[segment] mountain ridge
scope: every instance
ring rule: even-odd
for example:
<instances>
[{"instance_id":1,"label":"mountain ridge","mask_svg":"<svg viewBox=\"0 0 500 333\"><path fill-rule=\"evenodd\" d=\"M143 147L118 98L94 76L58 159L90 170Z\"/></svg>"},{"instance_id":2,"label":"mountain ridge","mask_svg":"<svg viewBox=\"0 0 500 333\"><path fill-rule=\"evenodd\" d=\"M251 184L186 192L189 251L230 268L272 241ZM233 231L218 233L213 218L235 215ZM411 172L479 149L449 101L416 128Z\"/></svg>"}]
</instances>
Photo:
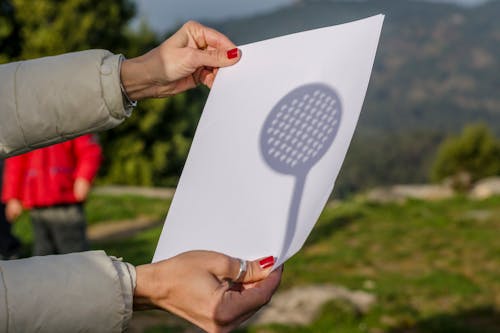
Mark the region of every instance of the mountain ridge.
<instances>
[{"instance_id":1,"label":"mountain ridge","mask_svg":"<svg viewBox=\"0 0 500 333\"><path fill-rule=\"evenodd\" d=\"M217 26L238 44L248 43L291 33L343 23L381 13L387 15L374 68L373 76L368 93L364 113L375 113L379 119L380 109L403 109L407 116L426 119L424 112L445 104L445 110L454 107L461 111L489 111L500 112L500 100L496 98L485 102L485 98L493 96L492 83L487 87L476 87L483 82L499 83L498 79L489 74L499 69L500 48L494 44L500 42L500 24L494 15L485 16L489 13L500 12L500 3L491 2L474 8L464 8L457 5L387 0L345 3L318 0L301 2L301 4L256 17L226 22ZM392 98L391 106L377 107L382 97L397 95L400 98ZM439 124L448 130L457 131L464 122L451 125ZM471 36L475 31L490 31L491 36ZM398 86L403 86L408 94L396 94ZM433 93L422 87L426 84L433 88ZM489 120L489 113L484 112L484 119ZM474 117L467 117L466 122L474 121ZM380 123L375 119L369 119L374 124ZM476 79L484 75L484 80ZM397 79L403 79L403 85Z\"/></svg>"},{"instance_id":2,"label":"mountain ridge","mask_svg":"<svg viewBox=\"0 0 500 333\"><path fill-rule=\"evenodd\" d=\"M500 134L500 61L500 21L497 17L500 12L500 1L493 1L474 7L465 7L453 4L392 0L375 0L363 2L340 2L324 0L307 0L273 12L252 17L213 24L239 45L288 34L347 22L382 13L386 17L372 76L356 133L343 167L337 187L341 193L381 184L428 181L429 169L439 144L445 137L458 133L467 123L486 122L496 134Z\"/></svg>"}]
</instances>

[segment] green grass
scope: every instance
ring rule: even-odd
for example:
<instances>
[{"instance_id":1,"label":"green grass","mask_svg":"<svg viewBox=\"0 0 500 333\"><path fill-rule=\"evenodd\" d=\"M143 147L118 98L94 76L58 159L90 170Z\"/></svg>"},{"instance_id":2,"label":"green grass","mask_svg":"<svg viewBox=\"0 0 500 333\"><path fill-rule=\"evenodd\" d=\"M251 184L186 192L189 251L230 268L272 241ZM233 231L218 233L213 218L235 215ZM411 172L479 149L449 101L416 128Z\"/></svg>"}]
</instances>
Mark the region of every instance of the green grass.
<instances>
[{"instance_id":1,"label":"green grass","mask_svg":"<svg viewBox=\"0 0 500 333\"><path fill-rule=\"evenodd\" d=\"M104 249L108 255L112 255L118 257L123 257L126 261L136 265L150 263L152 259L160 234L162 227L156 227L140 233L128 239L104 242L98 242L92 245L93 249Z\"/></svg>"},{"instance_id":2,"label":"green grass","mask_svg":"<svg viewBox=\"0 0 500 333\"><path fill-rule=\"evenodd\" d=\"M491 333L500 331L500 196L482 201L472 201L461 196L452 199L436 202L411 201L401 204L375 204L355 199L327 206L303 249L286 263L281 289L314 283L331 283L374 293L377 298L376 304L368 313L361 315L342 302L332 302L326 305L314 323L306 327L292 327L277 325L244 329L239 332L327 332L350 333L359 332L378 333L382 332L397 333L452 333ZM135 264L148 263L151 259L161 228L157 227L124 240L94 244L95 248L105 249L109 254L120 256ZM154 207L158 208L157 214L163 218L165 202L150 202L123 197L125 204L120 206L121 198L93 197L88 207L102 207L96 220L115 219L115 213L120 219L152 213ZM104 211L104 207L112 204L118 207ZM161 324L152 331L161 331Z\"/></svg>"},{"instance_id":3,"label":"green grass","mask_svg":"<svg viewBox=\"0 0 500 333\"><path fill-rule=\"evenodd\" d=\"M353 200L325 210L304 249L287 263L283 284L283 288L310 283L336 283L355 289L366 289L366 281L373 281L374 288L366 290L377 294L378 304L371 312L353 322L337 319L330 315L323 315L309 328L286 328L286 332L384 332L388 331L403 332L406 327L414 327L414 332L487 332L485 326L494 324L494 329L500 332L500 316L497 311L500 306L500 197L478 202L458 197L450 200L434 202L410 201L404 204L374 204ZM471 314L483 308L491 309L491 316L483 316L484 325L476 325L472 319L463 320L464 313ZM323 325L333 320L339 323L328 330ZM280 329L266 328L267 332L281 332ZM258 328L249 332L260 332Z\"/></svg>"},{"instance_id":4,"label":"green grass","mask_svg":"<svg viewBox=\"0 0 500 333\"><path fill-rule=\"evenodd\" d=\"M86 211L88 219L90 225L102 222L116 221L141 217L147 217L162 220L165 218L170 203L170 199L164 199L150 198L133 195L112 196L100 195L91 195L86 206Z\"/></svg>"}]
</instances>

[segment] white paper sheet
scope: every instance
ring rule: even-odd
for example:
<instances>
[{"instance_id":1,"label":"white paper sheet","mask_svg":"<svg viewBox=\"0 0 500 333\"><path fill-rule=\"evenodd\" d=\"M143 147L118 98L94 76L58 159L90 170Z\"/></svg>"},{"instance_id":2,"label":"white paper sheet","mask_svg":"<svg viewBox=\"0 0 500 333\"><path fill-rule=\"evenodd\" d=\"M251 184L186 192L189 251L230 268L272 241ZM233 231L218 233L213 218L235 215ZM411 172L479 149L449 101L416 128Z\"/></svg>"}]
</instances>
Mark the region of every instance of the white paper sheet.
<instances>
[{"instance_id":1,"label":"white paper sheet","mask_svg":"<svg viewBox=\"0 0 500 333\"><path fill-rule=\"evenodd\" d=\"M209 96L197 129L189 154L159 240L153 262L168 258L189 250L211 250L250 260L272 255L278 258L276 266L284 262L301 248L316 222L330 195L354 132L366 93L383 22L384 15L376 16L345 24L303 32L241 46L242 58L238 64L220 70Z\"/></svg>"}]
</instances>

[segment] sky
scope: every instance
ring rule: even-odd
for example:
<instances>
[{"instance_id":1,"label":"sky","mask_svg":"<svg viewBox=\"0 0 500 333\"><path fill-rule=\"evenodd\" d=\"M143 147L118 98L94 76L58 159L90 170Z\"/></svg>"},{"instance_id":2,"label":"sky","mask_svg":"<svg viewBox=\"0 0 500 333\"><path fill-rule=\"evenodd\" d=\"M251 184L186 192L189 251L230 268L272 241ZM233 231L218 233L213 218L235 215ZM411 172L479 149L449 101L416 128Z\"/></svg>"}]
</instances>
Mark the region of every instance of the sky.
<instances>
[{"instance_id":1,"label":"sky","mask_svg":"<svg viewBox=\"0 0 500 333\"><path fill-rule=\"evenodd\" d=\"M136 25L139 19L145 20L156 31L161 33L174 28L180 24L190 19L199 20L219 21L232 18L248 16L271 11L283 6L291 4L298 0L270 0L266 1L244 0L135 0L138 8L138 18L132 23ZM428 0L426 1L454 3L470 6L483 3L489 0Z\"/></svg>"},{"instance_id":2,"label":"sky","mask_svg":"<svg viewBox=\"0 0 500 333\"><path fill-rule=\"evenodd\" d=\"M268 12L280 7L288 5L294 2L294 0L272 0L266 1L244 0L136 0L138 11L138 17L146 20L153 29L158 32L164 32L169 29L172 29L182 23L190 19L199 20L203 19L217 21L231 18L248 16L254 14Z\"/></svg>"}]
</instances>

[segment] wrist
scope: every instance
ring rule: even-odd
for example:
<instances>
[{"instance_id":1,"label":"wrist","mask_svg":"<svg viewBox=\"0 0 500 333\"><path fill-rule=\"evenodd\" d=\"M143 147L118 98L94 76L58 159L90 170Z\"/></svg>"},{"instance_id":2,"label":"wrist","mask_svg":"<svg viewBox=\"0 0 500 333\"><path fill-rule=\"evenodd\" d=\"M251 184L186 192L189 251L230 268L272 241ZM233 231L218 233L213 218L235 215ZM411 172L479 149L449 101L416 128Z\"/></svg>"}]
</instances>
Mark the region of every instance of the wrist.
<instances>
[{"instance_id":1,"label":"wrist","mask_svg":"<svg viewBox=\"0 0 500 333\"><path fill-rule=\"evenodd\" d=\"M156 272L154 264L148 264L144 265L136 266L136 286L134 290L133 299L133 306L134 310L144 310L153 309L157 308L153 300L156 280L155 278Z\"/></svg>"},{"instance_id":2,"label":"wrist","mask_svg":"<svg viewBox=\"0 0 500 333\"><path fill-rule=\"evenodd\" d=\"M135 101L153 97L155 97L153 93L154 83L149 73L148 66L148 53L142 56L130 59L123 59L120 70L120 77L121 87L128 100Z\"/></svg>"}]
</instances>

